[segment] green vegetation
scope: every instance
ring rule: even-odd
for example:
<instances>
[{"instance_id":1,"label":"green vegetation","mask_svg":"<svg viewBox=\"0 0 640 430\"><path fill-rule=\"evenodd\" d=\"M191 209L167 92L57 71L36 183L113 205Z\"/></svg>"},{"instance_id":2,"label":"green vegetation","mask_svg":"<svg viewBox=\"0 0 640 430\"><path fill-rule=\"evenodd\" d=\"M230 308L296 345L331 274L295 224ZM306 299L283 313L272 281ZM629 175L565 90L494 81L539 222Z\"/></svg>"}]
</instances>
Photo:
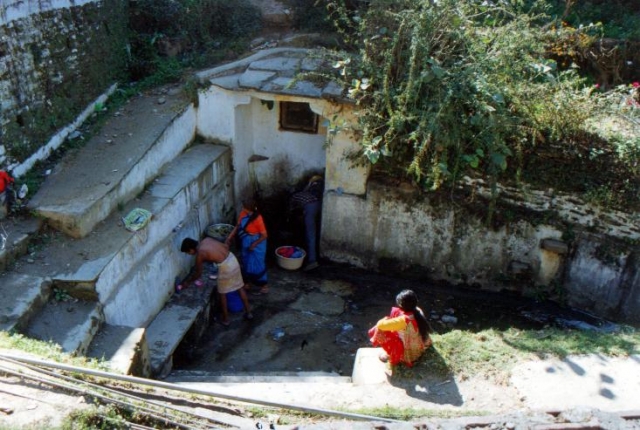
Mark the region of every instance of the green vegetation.
<instances>
[{"instance_id":1,"label":"green vegetation","mask_svg":"<svg viewBox=\"0 0 640 430\"><path fill-rule=\"evenodd\" d=\"M591 195L591 201L616 207L640 204L636 190L640 184L640 176L637 167L640 141L637 133L626 133L640 122L640 106L637 83L625 82L606 92L593 85L594 78L573 61L577 48L592 46L600 36L600 27L596 25L575 29L559 22L549 1L501 2L406 0L402 1L372 0L367 7L354 8L341 1L329 2L327 9L348 46L335 63L336 76L348 87L348 93L360 107L359 122L354 130L362 144L361 159L372 163L376 170L396 177L405 176L425 190L452 187L463 176L484 177L493 182L532 183L541 186L562 186L563 190ZM607 130L602 127L607 121L614 125ZM604 186L612 195L602 192Z\"/></svg>"},{"instance_id":2,"label":"green vegetation","mask_svg":"<svg viewBox=\"0 0 640 430\"><path fill-rule=\"evenodd\" d=\"M368 415L404 421L408 421L420 418L437 418L444 419L468 416L479 416L486 415L486 412L470 410L464 411L419 409L413 408L399 408L387 406L380 408L363 408L353 412Z\"/></svg>"},{"instance_id":3,"label":"green vegetation","mask_svg":"<svg viewBox=\"0 0 640 430\"><path fill-rule=\"evenodd\" d=\"M178 81L184 69L190 67L204 67L218 62L230 56L235 56L246 50L249 39L261 29L261 12L247 0L243 0L231 2L222 0L140 0L133 5L131 11L130 26L132 30L130 71L132 80L136 81L143 80L150 84L157 84Z\"/></svg>"},{"instance_id":4,"label":"green vegetation","mask_svg":"<svg viewBox=\"0 0 640 430\"><path fill-rule=\"evenodd\" d=\"M640 353L640 333L630 328L614 334L591 331L576 331L548 328L541 330L528 330L510 329L503 332L491 329L478 332L455 330L442 334L433 336L434 345L418 363L411 370L399 365L394 375L400 378L422 378L438 373L443 379L452 375L464 379L474 375L485 375L499 381L504 381L515 364L528 359L555 357L563 358L569 355L600 354L607 356L627 356Z\"/></svg>"},{"instance_id":5,"label":"green vegetation","mask_svg":"<svg viewBox=\"0 0 640 430\"><path fill-rule=\"evenodd\" d=\"M85 357L74 357L62 351L61 346L53 343L36 340L17 333L8 333L4 331L0 331L0 350L10 350L21 351L38 357L42 359L76 366L80 366L103 370L109 370L106 365L96 360Z\"/></svg>"},{"instance_id":6,"label":"green vegetation","mask_svg":"<svg viewBox=\"0 0 640 430\"><path fill-rule=\"evenodd\" d=\"M550 2L553 6L553 11L556 16L563 19L572 26L576 28L593 23L602 26L602 32L604 37L619 39L629 39L640 40L640 4L635 0L555 0Z\"/></svg>"},{"instance_id":7,"label":"green vegetation","mask_svg":"<svg viewBox=\"0 0 640 430\"><path fill-rule=\"evenodd\" d=\"M98 408L94 407L87 409L77 410L66 417L61 426L61 430L71 430L126 429L131 428L131 424L125 417L129 418L131 414L112 405L106 405Z\"/></svg>"}]
</instances>

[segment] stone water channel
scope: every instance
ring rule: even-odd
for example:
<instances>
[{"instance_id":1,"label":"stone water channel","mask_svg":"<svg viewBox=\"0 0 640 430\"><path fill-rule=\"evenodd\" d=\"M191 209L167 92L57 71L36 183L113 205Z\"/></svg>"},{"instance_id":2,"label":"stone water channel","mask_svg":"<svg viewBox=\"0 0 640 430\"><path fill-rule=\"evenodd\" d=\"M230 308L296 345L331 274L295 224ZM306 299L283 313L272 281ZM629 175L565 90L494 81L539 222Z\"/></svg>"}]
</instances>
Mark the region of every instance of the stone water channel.
<instances>
[{"instance_id":1,"label":"stone water channel","mask_svg":"<svg viewBox=\"0 0 640 430\"><path fill-rule=\"evenodd\" d=\"M616 330L616 325L580 311L562 307L556 303L518 296L513 293L497 293L433 282L416 277L404 278L398 275L375 273L347 266L324 262L319 268L310 272L284 270L271 263L269 270L271 291L266 295L257 296L249 295L255 317L252 321L244 321L242 312L232 314L231 327L224 327L213 319L199 345L183 344L174 356L174 370L220 373L330 372L351 377L357 348L369 346L366 332L377 320L388 313L398 292L408 287L415 290L434 330L439 333L455 329L477 331L490 328L501 330L511 327L525 329L538 329L548 326L598 330Z\"/></svg>"}]
</instances>

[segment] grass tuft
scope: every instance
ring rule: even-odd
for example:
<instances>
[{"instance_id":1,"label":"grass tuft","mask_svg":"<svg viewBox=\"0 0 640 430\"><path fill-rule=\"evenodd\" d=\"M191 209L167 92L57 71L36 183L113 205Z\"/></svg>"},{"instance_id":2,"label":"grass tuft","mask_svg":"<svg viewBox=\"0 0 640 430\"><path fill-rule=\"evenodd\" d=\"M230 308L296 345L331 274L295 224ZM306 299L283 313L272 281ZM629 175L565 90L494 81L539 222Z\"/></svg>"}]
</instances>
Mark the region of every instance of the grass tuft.
<instances>
[{"instance_id":1,"label":"grass tuft","mask_svg":"<svg viewBox=\"0 0 640 430\"><path fill-rule=\"evenodd\" d=\"M453 376L463 380L475 375L482 375L499 383L507 381L513 366L522 361L553 357L564 358L570 355L600 354L608 356L628 356L640 353L640 333L632 328L625 328L617 333L606 333L591 331L579 331L548 328L541 330L522 330L513 328L505 331L492 329L475 332L455 330L442 334L433 335L434 346L410 369L400 365L394 371L394 378L405 379L425 378L436 376L444 377Z\"/></svg>"}]
</instances>

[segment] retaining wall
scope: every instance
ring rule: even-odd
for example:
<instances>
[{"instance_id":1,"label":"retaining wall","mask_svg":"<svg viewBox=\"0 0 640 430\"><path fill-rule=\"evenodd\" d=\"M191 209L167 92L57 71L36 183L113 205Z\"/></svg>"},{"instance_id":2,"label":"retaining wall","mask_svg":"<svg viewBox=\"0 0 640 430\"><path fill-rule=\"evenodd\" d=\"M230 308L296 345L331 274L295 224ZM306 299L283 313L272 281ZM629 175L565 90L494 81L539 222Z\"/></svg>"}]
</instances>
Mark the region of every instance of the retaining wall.
<instances>
[{"instance_id":1,"label":"retaining wall","mask_svg":"<svg viewBox=\"0 0 640 430\"><path fill-rule=\"evenodd\" d=\"M488 226L486 217L488 202L483 196L483 184L474 182L475 197L463 202L460 197L440 200L427 197L409 187L389 186L371 179L364 195L347 194L329 190L324 197L321 249L322 255L329 259L385 272L416 273L430 279L468 285L489 290L510 290L529 295L549 296L579 308L618 321L636 325L640 323L640 268L638 240L640 233L632 220L635 215L601 211L584 204L574 197L555 194L524 192L503 188L493 222Z\"/></svg>"}]
</instances>

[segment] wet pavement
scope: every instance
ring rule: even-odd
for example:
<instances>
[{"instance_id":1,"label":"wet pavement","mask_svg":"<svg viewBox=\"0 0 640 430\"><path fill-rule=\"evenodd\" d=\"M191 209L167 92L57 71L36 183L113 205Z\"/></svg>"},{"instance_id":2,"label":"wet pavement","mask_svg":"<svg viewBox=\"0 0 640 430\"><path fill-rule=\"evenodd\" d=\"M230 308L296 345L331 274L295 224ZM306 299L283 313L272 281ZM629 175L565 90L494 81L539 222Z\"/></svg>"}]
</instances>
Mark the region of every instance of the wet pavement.
<instances>
[{"instance_id":1,"label":"wet pavement","mask_svg":"<svg viewBox=\"0 0 640 430\"><path fill-rule=\"evenodd\" d=\"M550 301L539 301L509 293L488 292L420 279L404 279L337 264L325 263L311 272L284 270L272 264L269 269L270 291L267 295L248 295L255 318L250 321L244 320L242 311L231 314L231 325L227 328L217 322L212 324L199 345L183 345L174 357L174 369L214 372L278 372L282 371L329 372L350 377L357 348L369 347L367 332L380 318L388 314L397 293L407 287L417 292L423 310L429 318L434 331L441 333L454 329L478 331L490 328L501 330L509 328L536 329L551 325L608 330L616 326L580 311L564 308ZM214 308L215 317L219 316L218 310Z\"/></svg>"}]
</instances>

